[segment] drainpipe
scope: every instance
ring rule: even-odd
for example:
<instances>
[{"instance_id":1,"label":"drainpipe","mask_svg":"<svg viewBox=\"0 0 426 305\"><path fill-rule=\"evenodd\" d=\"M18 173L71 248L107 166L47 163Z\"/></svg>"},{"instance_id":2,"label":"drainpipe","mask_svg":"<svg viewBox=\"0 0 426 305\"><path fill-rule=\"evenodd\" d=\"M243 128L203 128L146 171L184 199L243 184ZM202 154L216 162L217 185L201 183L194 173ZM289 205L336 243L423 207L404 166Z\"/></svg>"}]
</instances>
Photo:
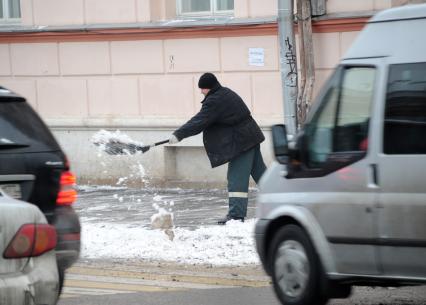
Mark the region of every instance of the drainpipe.
<instances>
[{"instance_id":1,"label":"drainpipe","mask_svg":"<svg viewBox=\"0 0 426 305\"><path fill-rule=\"evenodd\" d=\"M296 119L296 106L298 89L297 84L297 71L296 52L295 37L293 27L293 0L278 0L278 25L280 49L280 64L284 112L284 122L286 125L288 134L295 137L297 124Z\"/></svg>"}]
</instances>

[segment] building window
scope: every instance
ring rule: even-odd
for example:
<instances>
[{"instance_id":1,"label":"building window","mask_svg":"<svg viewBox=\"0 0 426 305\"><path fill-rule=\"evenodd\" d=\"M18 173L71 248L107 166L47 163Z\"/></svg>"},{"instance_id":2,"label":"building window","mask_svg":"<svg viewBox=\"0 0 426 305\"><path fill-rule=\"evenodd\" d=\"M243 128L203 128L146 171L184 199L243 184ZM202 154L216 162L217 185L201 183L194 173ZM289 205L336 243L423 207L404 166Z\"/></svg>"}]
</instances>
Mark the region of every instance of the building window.
<instances>
[{"instance_id":1,"label":"building window","mask_svg":"<svg viewBox=\"0 0 426 305\"><path fill-rule=\"evenodd\" d=\"M21 17L20 2L20 0L0 0L0 21L3 22L14 22L18 21Z\"/></svg>"},{"instance_id":2,"label":"building window","mask_svg":"<svg viewBox=\"0 0 426 305\"><path fill-rule=\"evenodd\" d=\"M207 16L228 15L232 15L234 8L234 0L178 0L177 12L179 16Z\"/></svg>"}]
</instances>

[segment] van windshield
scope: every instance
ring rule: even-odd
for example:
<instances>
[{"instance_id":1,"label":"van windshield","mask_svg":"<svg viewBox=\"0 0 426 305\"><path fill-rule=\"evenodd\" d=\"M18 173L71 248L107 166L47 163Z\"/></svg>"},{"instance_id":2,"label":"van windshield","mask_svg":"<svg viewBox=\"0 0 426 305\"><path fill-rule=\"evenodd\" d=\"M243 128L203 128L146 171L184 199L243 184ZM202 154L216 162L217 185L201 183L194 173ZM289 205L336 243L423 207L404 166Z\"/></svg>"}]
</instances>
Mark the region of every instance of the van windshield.
<instances>
[{"instance_id":1,"label":"van windshield","mask_svg":"<svg viewBox=\"0 0 426 305\"><path fill-rule=\"evenodd\" d=\"M50 131L35 112L26 102L13 100L14 101L0 100L0 154L5 153L14 153L33 152L52 151L59 150L59 146Z\"/></svg>"}]
</instances>

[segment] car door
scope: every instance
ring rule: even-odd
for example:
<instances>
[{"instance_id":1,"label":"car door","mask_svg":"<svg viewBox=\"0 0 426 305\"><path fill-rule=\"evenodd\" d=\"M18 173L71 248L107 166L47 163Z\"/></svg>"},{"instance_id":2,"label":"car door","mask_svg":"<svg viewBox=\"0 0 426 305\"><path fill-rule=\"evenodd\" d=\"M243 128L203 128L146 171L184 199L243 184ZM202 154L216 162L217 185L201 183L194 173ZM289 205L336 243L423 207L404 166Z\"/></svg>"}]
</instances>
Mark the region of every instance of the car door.
<instances>
[{"instance_id":1,"label":"car door","mask_svg":"<svg viewBox=\"0 0 426 305\"><path fill-rule=\"evenodd\" d=\"M382 139L381 152L378 156L377 166L380 189L378 215L380 254L384 274L412 277L426 277L426 133L426 62L403 64L390 64L389 68L385 101L383 110Z\"/></svg>"},{"instance_id":2,"label":"car door","mask_svg":"<svg viewBox=\"0 0 426 305\"><path fill-rule=\"evenodd\" d=\"M302 186L299 190L304 192L302 200L315 216L324 232L332 248L339 273L356 274L379 274L376 246L371 243L377 236L375 206L377 198L377 192L370 169L372 157L368 146L375 88L378 77L378 70L373 61L365 60L361 62L353 61L339 67L324 92L305 127L302 143L298 143L302 156L303 169L295 172L293 178L299 182L292 182L291 187Z\"/></svg>"}]
</instances>

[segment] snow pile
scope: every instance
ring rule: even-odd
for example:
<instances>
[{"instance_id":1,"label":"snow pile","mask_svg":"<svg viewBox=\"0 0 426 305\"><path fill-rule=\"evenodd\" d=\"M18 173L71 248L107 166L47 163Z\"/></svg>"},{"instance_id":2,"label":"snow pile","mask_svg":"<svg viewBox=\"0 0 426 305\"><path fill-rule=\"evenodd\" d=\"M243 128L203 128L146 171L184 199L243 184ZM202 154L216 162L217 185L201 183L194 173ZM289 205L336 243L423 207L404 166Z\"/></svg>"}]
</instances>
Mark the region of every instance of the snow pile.
<instances>
[{"instance_id":1,"label":"snow pile","mask_svg":"<svg viewBox=\"0 0 426 305\"><path fill-rule=\"evenodd\" d=\"M154 229L159 229L164 231L171 241L173 241L174 237L174 233L173 228L174 227L173 220L173 214L168 212L164 209L160 208L159 212L151 216L151 227Z\"/></svg>"},{"instance_id":2,"label":"snow pile","mask_svg":"<svg viewBox=\"0 0 426 305\"><path fill-rule=\"evenodd\" d=\"M174 216L171 208L167 211L156 203L155 202L152 206L157 210L157 213L151 216L151 227L154 229L158 229L163 230L170 240L173 241L175 235L173 229L174 226L173 219ZM155 201L161 201L161 196L156 196L152 199ZM170 206L174 205L174 201L170 201ZM167 201L163 202L167 205Z\"/></svg>"},{"instance_id":3,"label":"snow pile","mask_svg":"<svg viewBox=\"0 0 426 305\"><path fill-rule=\"evenodd\" d=\"M179 228L174 229L175 238L172 242L161 230L153 230L133 224L101 223L86 223L83 217L82 234L82 257L89 258L140 259L152 261L169 261L178 263L195 264L229 265L258 264L259 260L255 249L253 235L255 220L250 219L244 223L237 221L230 221L224 226L211 226L201 227L195 230Z\"/></svg>"}]
</instances>

